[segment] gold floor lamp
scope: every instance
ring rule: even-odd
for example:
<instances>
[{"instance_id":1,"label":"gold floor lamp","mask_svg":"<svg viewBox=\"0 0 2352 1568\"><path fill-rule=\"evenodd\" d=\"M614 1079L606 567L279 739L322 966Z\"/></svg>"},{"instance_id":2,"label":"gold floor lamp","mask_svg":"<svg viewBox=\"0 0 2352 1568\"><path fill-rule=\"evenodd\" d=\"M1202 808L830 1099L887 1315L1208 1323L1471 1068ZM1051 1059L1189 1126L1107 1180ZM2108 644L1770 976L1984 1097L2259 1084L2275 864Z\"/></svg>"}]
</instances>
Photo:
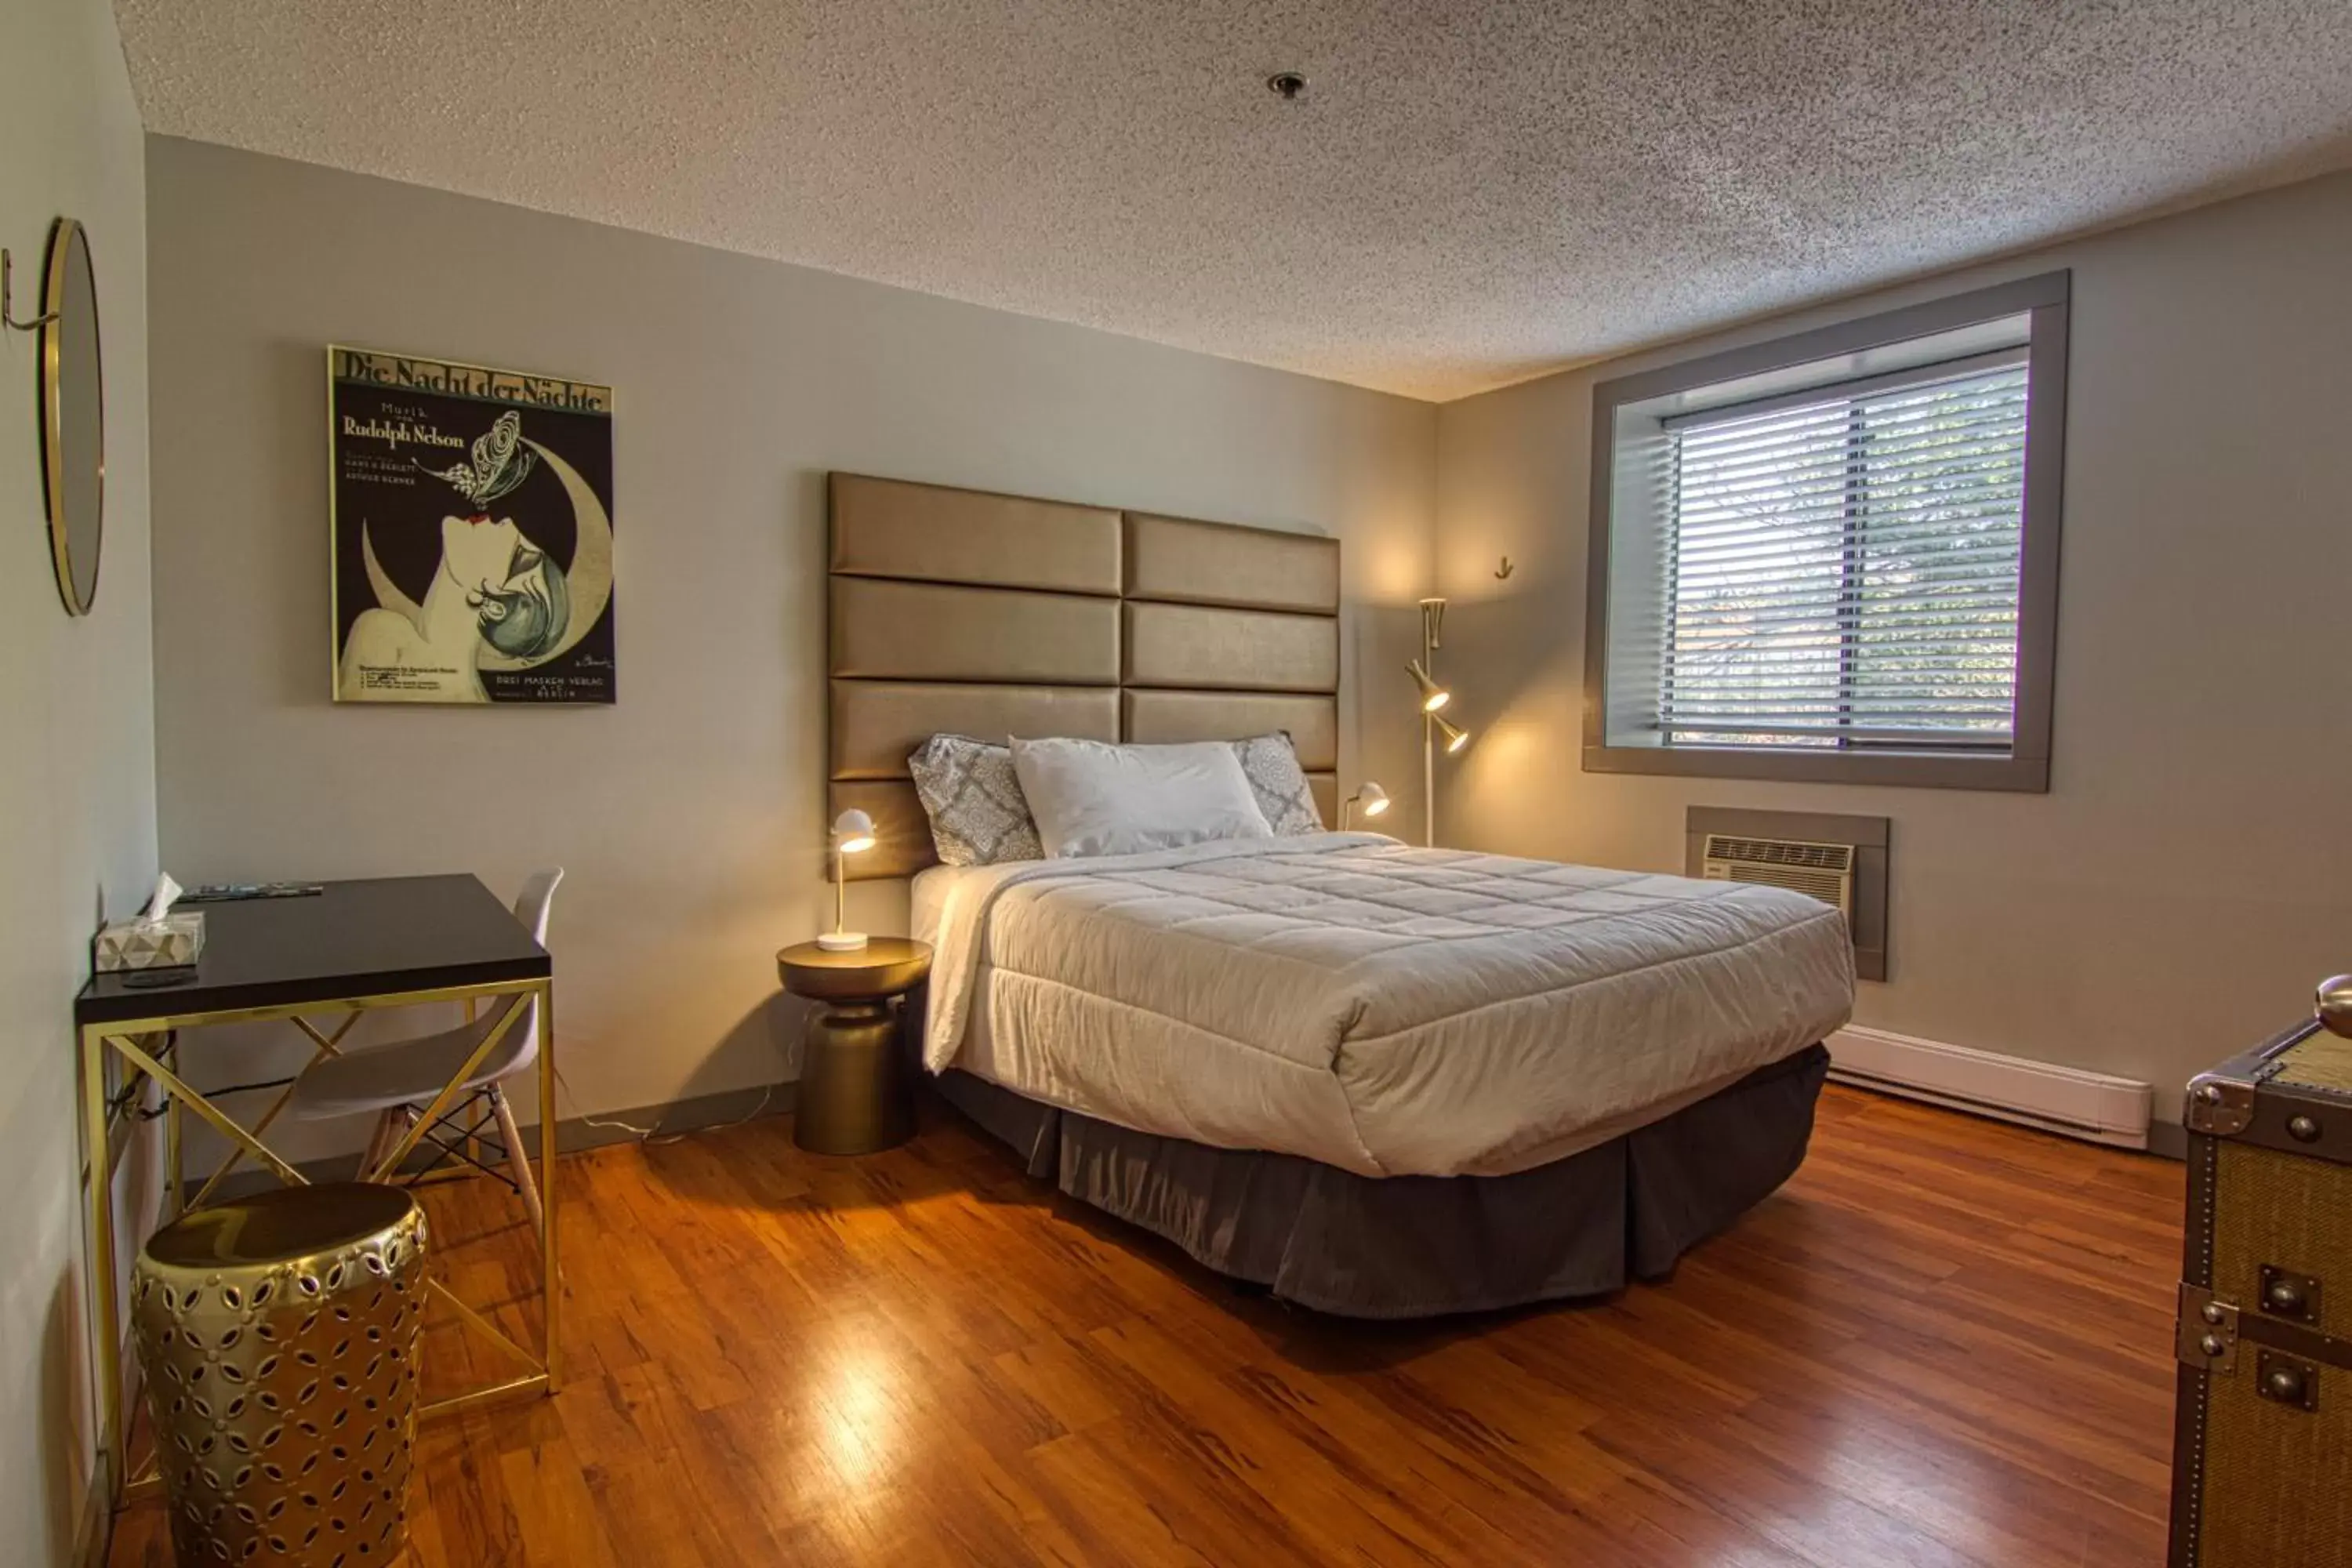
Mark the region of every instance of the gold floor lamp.
<instances>
[{"instance_id":1,"label":"gold floor lamp","mask_svg":"<svg viewBox=\"0 0 2352 1568\"><path fill-rule=\"evenodd\" d=\"M1435 814L1434 795L1435 760L1441 742L1446 755L1457 754L1468 744L1471 733L1450 721L1443 712L1453 700L1450 690L1439 683L1434 673L1434 655L1441 644L1442 623L1447 601L1441 596L1419 600L1422 616L1422 653L1406 666L1418 689L1423 728L1424 844L1433 847Z\"/></svg>"}]
</instances>

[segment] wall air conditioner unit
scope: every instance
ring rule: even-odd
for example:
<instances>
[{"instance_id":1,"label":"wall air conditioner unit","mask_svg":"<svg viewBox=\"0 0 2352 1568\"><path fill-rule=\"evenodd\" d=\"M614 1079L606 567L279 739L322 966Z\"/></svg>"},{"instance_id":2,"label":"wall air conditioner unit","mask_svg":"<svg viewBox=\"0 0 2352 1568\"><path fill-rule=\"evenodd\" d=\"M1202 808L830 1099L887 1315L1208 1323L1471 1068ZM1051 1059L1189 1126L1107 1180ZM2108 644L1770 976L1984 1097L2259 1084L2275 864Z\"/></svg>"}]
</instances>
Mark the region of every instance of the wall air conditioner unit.
<instances>
[{"instance_id":1,"label":"wall air conditioner unit","mask_svg":"<svg viewBox=\"0 0 2352 1568\"><path fill-rule=\"evenodd\" d=\"M1709 833L1705 839L1701 865L1702 878L1776 887L1806 894L1838 909L1852 929L1854 917L1853 895L1856 847L1846 845Z\"/></svg>"}]
</instances>

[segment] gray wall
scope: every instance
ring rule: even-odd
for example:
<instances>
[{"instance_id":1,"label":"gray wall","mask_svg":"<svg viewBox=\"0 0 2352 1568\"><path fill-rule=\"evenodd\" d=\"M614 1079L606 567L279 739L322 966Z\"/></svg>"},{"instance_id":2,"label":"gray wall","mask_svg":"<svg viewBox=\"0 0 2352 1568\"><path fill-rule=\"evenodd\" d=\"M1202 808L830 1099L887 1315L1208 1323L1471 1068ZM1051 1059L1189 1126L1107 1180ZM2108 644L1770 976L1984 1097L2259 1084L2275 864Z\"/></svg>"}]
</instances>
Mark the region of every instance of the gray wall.
<instances>
[{"instance_id":1,"label":"gray wall","mask_svg":"<svg viewBox=\"0 0 2352 1568\"><path fill-rule=\"evenodd\" d=\"M117 912L134 908L155 871L149 582L143 194L141 132L110 12L104 0L31 0L10 7L0 62L0 243L13 253L18 316L36 314L47 227L62 213L88 225L99 282L109 421L105 552L94 614L69 621L56 593L46 536L37 419L36 334L0 331L0 1562L42 1565L68 1562L85 1497L89 1450L80 1250L78 1119L70 1003L88 969L88 941L100 903Z\"/></svg>"},{"instance_id":2,"label":"gray wall","mask_svg":"<svg viewBox=\"0 0 2352 1568\"><path fill-rule=\"evenodd\" d=\"M814 933L823 919L824 472L837 468L1333 533L1345 542L1350 678L1342 769L1406 789L1415 772L1412 730L1382 673L1401 661L1427 571L1436 417L1431 405L564 218L194 142L149 142L155 395L157 731L163 858L181 880L475 870L503 892L541 863L570 868L554 913L566 1114L665 1102L787 1077L797 1012L777 1005L774 949ZM322 347L334 341L572 374L616 388L618 705L612 709L495 712L331 705ZM903 929L903 889L856 889L852 914L876 930Z\"/></svg>"},{"instance_id":3,"label":"gray wall","mask_svg":"<svg viewBox=\"0 0 2352 1568\"><path fill-rule=\"evenodd\" d=\"M2157 1084L2160 1114L2177 1115L2177 1088L2194 1071L2294 1020L2322 974L2352 967L2352 175L2337 175L1450 405L1441 409L1437 581L1459 601L1448 619L1450 668L1465 715L1486 721L1480 742L1442 786L1447 841L1611 866L1678 870L1685 805L1703 803L1869 813L1893 818L1889 984L1864 985L1857 1021L1906 1034L2131 1075ZM1596 378L2061 265L2074 268L2073 349L2053 784L2047 796L1585 774L1578 767L1591 389ZM1506 552L1518 565L1507 584L1492 574Z\"/></svg>"}]
</instances>

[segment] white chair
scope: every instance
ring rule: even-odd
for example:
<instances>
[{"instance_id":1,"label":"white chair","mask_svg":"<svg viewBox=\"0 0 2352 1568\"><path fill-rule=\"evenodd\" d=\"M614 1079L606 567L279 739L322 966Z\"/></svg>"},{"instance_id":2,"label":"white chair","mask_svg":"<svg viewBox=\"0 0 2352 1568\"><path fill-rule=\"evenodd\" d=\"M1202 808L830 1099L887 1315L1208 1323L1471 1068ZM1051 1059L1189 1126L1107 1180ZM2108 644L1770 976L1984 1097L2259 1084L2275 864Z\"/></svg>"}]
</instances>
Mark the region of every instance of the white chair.
<instances>
[{"instance_id":1,"label":"white chair","mask_svg":"<svg viewBox=\"0 0 2352 1568\"><path fill-rule=\"evenodd\" d=\"M535 1228L544 1229L541 1202L502 1081L531 1068L541 1048L537 999L507 994L466 1025L436 1035L359 1047L317 1059L298 1077L288 1110L296 1119L310 1121L374 1112L377 1121L359 1169L360 1180L379 1179L378 1168L421 1114L501 1020L518 1005L529 1009L464 1082L462 1094L422 1136L444 1158L464 1159L488 1172L463 1151L466 1142L480 1140L494 1119L511 1184L525 1204ZM543 945L552 897L564 874L561 868L532 874L516 900L513 913Z\"/></svg>"}]
</instances>

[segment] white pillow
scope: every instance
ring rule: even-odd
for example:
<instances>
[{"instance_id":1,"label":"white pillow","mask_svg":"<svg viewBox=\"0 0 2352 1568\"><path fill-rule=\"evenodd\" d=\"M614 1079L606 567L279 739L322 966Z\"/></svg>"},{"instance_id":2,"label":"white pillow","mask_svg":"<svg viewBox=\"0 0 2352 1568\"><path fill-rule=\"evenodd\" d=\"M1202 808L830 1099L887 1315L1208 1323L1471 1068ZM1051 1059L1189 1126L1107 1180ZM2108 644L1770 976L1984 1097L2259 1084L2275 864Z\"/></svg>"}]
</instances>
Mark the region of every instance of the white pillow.
<instances>
[{"instance_id":1,"label":"white pillow","mask_svg":"<svg viewBox=\"0 0 2352 1568\"><path fill-rule=\"evenodd\" d=\"M1158 745L1121 745L1079 739L1014 740L1011 741L1015 772L1047 857L1101 856L1163 849L1213 840L1272 837L1273 833L1232 744L1223 742Z\"/></svg>"}]
</instances>

